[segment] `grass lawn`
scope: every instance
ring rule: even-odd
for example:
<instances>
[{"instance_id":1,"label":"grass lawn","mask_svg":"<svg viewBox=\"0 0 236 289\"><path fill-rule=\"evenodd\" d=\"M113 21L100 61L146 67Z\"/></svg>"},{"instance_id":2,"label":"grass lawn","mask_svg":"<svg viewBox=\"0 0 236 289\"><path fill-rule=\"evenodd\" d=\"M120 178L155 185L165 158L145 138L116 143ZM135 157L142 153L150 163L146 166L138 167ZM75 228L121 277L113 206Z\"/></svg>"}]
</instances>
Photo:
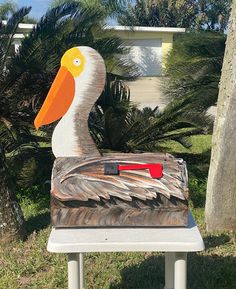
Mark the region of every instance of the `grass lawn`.
<instances>
[{"instance_id":1,"label":"grass lawn","mask_svg":"<svg viewBox=\"0 0 236 289\"><path fill-rule=\"evenodd\" d=\"M43 288L48 289L61 288L67 288L67 263L65 255L48 253L45 248L50 230L49 201L49 194L43 194L33 189L20 196L21 203L27 222L28 237L26 241L11 244L1 249L0 260L0 289L15 289L20 288L24 289ZM204 205L207 173L210 155L210 136L201 136L192 138L194 144L189 151L173 143L167 144L168 150L174 154L185 158L188 164L190 179L190 188L191 208L205 241L206 251L199 253L188 254L188 288L195 289L236 289L236 255L235 236L233 232L217 234L206 233L204 221ZM86 284L86 289L163 289L164 283L164 259L163 254L149 253L92 253L85 256Z\"/></svg>"}]
</instances>

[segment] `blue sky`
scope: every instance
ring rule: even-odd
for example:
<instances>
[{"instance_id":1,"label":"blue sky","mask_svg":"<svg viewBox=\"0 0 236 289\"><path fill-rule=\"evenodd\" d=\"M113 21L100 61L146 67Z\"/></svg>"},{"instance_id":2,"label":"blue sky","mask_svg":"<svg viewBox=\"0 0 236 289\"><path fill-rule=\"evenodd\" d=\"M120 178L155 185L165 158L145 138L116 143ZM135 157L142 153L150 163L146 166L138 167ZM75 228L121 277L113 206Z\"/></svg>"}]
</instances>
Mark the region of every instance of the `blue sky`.
<instances>
[{"instance_id":1,"label":"blue sky","mask_svg":"<svg viewBox=\"0 0 236 289\"><path fill-rule=\"evenodd\" d=\"M48 8L50 3L53 2L50 0L16 0L17 4L19 7L24 6L31 6L32 8L30 15L33 17L37 18L37 19L41 17Z\"/></svg>"},{"instance_id":2,"label":"blue sky","mask_svg":"<svg viewBox=\"0 0 236 289\"><path fill-rule=\"evenodd\" d=\"M32 8L30 15L38 19L39 18L45 13L48 8L49 4L53 1L49 0L17 0L16 2L19 7L24 6L31 6Z\"/></svg>"},{"instance_id":3,"label":"blue sky","mask_svg":"<svg viewBox=\"0 0 236 289\"><path fill-rule=\"evenodd\" d=\"M31 16L38 19L39 18L43 15L49 6L49 4L53 1L49 0L15 0L14 2L19 6L17 7L27 6L31 6L32 8L30 15ZM4 3L5 2L4 0L0 0L0 4Z\"/></svg>"},{"instance_id":4,"label":"blue sky","mask_svg":"<svg viewBox=\"0 0 236 289\"><path fill-rule=\"evenodd\" d=\"M52 1L53 0L11 0L16 3L18 7L27 6L31 6L32 8L32 9L29 16L31 16L37 19L38 19L45 13L49 6ZM4 0L0 0L0 4L1 4L5 2ZM134 2L134 0L131 1ZM112 24L114 24L113 21Z\"/></svg>"}]
</instances>

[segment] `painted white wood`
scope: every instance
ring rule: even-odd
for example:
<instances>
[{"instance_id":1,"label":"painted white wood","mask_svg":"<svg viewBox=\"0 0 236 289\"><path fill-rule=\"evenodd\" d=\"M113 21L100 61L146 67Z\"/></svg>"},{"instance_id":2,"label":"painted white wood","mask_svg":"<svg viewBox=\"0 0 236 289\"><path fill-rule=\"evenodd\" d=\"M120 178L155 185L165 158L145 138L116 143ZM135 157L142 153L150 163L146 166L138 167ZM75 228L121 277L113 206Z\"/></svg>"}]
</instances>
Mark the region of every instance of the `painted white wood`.
<instances>
[{"instance_id":1,"label":"painted white wood","mask_svg":"<svg viewBox=\"0 0 236 289\"><path fill-rule=\"evenodd\" d=\"M74 78L75 82L75 94L72 102L69 109L66 113L60 120L53 132L52 139L52 150L55 157L66 157L81 156L81 152L78 150L79 144L79 136L76 132L76 126L81 128L81 132L86 130L76 119L77 115L79 114L78 110L80 106L84 108L84 103L89 103L89 99L93 99L90 105L90 110L100 95L103 89L105 82L105 77L106 73L104 61L100 54L92 48L85 46L76 47L82 54L86 61L85 62L84 69L78 77ZM94 76L98 71L103 74L104 81L94 90L93 85ZM98 151L94 148L95 155L99 155ZM88 118L89 111L86 116ZM69 52L69 49L65 54ZM87 118L86 121L87 124Z\"/></svg>"},{"instance_id":2,"label":"painted white wood","mask_svg":"<svg viewBox=\"0 0 236 289\"><path fill-rule=\"evenodd\" d=\"M53 228L50 234L47 247L48 251L60 253L69 253L78 252L82 253L87 252L111 252L134 251L152 251L175 252L189 252L202 251L204 248L203 240L190 212L189 215L189 226L186 228L74 228L76 229Z\"/></svg>"},{"instance_id":3,"label":"painted white wood","mask_svg":"<svg viewBox=\"0 0 236 289\"><path fill-rule=\"evenodd\" d=\"M126 40L126 45L131 48L130 52L128 57L137 65L140 71L142 77L143 76L160 76L161 74L162 60L162 43L161 39L140 39L138 40Z\"/></svg>"},{"instance_id":4,"label":"painted white wood","mask_svg":"<svg viewBox=\"0 0 236 289\"><path fill-rule=\"evenodd\" d=\"M174 271L175 253L173 252L166 252L165 255L165 285L164 289L174 289Z\"/></svg>"},{"instance_id":5,"label":"painted white wood","mask_svg":"<svg viewBox=\"0 0 236 289\"><path fill-rule=\"evenodd\" d=\"M70 253L69 255L68 253L68 289L84 289L84 273L83 254L74 253Z\"/></svg>"},{"instance_id":6,"label":"painted white wood","mask_svg":"<svg viewBox=\"0 0 236 289\"><path fill-rule=\"evenodd\" d=\"M181 252L179 252L175 254L175 258L174 273L174 289L186 289L187 287L187 253Z\"/></svg>"},{"instance_id":7,"label":"painted white wood","mask_svg":"<svg viewBox=\"0 0 236 289\"><path fill-rule=\"evenodd\" d=\"M84 269L84 254L82 253L80 253L79 256L80 268L79 266L80 272L80 287L83 289L85 288Z\"/></svg>"},{"instance_id":8,"label":"painted white wood","mask_svg":"<svg viewBox=\"0 0 236 289\"><path fill-rule=\"evenodd\" d=\"M83 252L109 252L132 251L165 251L165 289L186 289L187 283L187 252L201 251L204 250L204 244L202 238L190 212L189 215L189 224L187 228L98 228L93 228L57 229L53 228L50 235L47 248L49 252L68 253L68 289L84 289Z\"/></svg>"},{"instance_id":9,"label":"painted white wood","mask_svg":"<svg viewBox=\"0 0 236 289\"><path fill-rule=\"evenodd\" d=\"M181 252L179 253L169 252L165 254L165 289L186 289L187 283L187 253ZM84 262L82 253L68 253L68 289L85 289L84 278Z\"/></svg>"}]
</instances>

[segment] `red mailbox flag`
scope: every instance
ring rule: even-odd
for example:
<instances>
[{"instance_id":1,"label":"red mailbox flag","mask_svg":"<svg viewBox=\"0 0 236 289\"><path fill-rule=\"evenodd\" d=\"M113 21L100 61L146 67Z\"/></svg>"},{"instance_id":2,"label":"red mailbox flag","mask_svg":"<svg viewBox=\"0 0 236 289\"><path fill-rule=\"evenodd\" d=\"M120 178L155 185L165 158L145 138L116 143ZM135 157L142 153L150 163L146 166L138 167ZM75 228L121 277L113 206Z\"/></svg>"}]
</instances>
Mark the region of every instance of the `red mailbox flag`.
<instances>
[{"instance_id":1,"label":"red mailbox flag","mask_svg":"<svg viewBox=\"0 0 236 289\"><path fill-rule=\"evenodd\" d=\"M163 174L163 169L161 164L151 164L153 163L145 164L134 164L120 165L117 163L110 162L104 164L104 174L107 175L119 175L120 171L129 170L141 170L148 169L151 177L154 178L161 178Z\"/></svg>"},{"instance_id":2,"label":"red mailbox flag","mask_svg":"<svg viewBox=\"0 0 236 289\"><path fill-rule=\"evenodd\" d=\"M152 178L161 178L163 174L162 170L163 172L162 165L160 164L137 164L133 165L118 165L118 169L119 171L128 170L139 170L148 169Z\"/></svg>"}]
</instances>

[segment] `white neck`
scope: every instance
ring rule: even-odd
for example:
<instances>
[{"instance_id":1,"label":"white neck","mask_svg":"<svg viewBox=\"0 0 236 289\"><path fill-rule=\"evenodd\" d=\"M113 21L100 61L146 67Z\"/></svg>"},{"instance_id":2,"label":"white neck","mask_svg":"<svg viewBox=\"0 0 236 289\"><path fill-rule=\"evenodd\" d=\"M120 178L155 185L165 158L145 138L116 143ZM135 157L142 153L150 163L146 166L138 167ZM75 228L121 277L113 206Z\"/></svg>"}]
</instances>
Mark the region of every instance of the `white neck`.
<instances>
[{"instance_id":1,"label":"white neck","mask_svg":"<svg viewBox=\"0 0 236 289\"><path fill-rule=\"evenodd\" d=\"M83 90L81 91L77 84L75 90L75 96L71 105L69 109L59 122L55 128L52 138L52 150L55 157L68 157L81 156L85 155L88 150L90 155L100 155L90 135L88 127L88 116L91 109L92 105L85 109L81 100L83 96ZM80 147L83 140L86 140L84 144L84 149ZM75 82L78 83L78 81Z\"/></svg>"}]
</instances>

